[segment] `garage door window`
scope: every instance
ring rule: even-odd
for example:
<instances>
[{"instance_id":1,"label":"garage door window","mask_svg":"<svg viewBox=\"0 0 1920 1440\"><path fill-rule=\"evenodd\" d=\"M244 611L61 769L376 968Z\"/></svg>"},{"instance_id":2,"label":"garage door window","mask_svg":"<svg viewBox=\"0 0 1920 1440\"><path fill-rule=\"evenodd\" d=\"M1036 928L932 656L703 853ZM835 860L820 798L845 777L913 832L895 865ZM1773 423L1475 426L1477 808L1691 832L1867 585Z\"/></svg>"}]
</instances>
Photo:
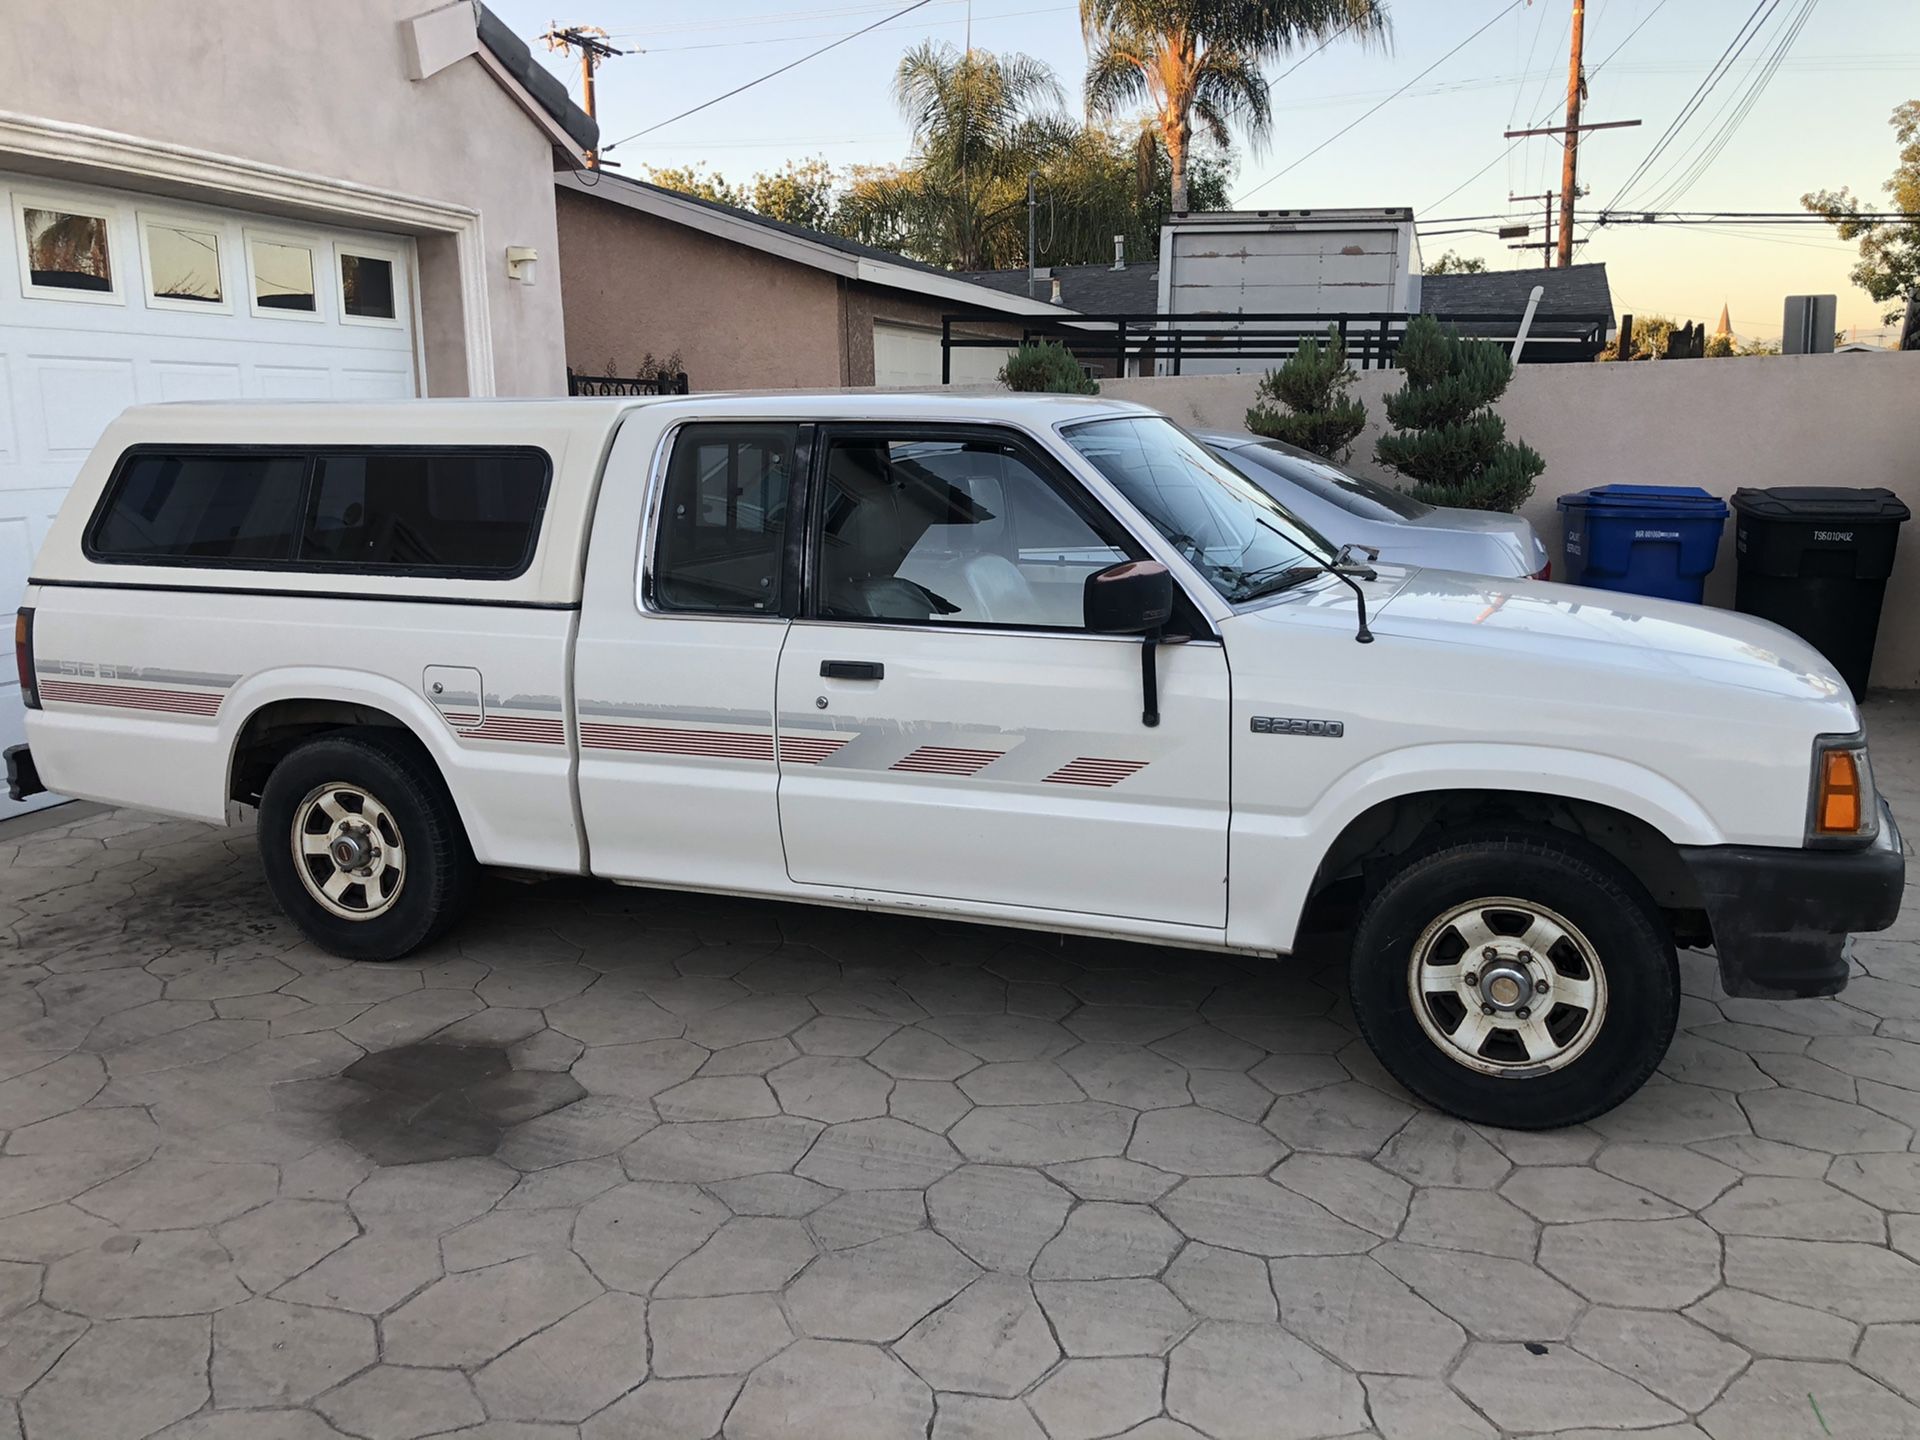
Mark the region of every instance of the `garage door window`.
<instances>
[{"instance_id":1,"label":"garage door window","mask_svg":"<svg viewBox=\"0 0 1920 1440\"><path fill-rule=\"evenodd\" d=\"M120 298L111 238L111 217L109 211L19 199L15 207L24 291L30 296L118 303Z\"/></svg>"},{"instance_id":2,"label":"garage door window","mask_svg":"<svg viewBox=\"0 0 1920 1440\"><path fill-rule=\"evenodd\" d=\"M279 239L251 236L248 243L252 290L252 306L254 314L313 319L318 318L315 282L315 259L313 250L305 245Z\"/></svg>"},{"instance_id":3,"label":"garage door window","mask_svg":"<svg viewBox=\"0 0 1920 1440\"><path fill-rule=\"evenodd\" d=\"M342 250L339 254L341 317L344 323L398 324L394 257Z\"/></svg>"},{"instance_id":4,"label":"garage door window","mask_svg":"<svg viewBox=\"0 0 1920 1440\"><path fill-rule=\"evenodd\" d=\"M141 235L149 304L162 308L204 312L228 310L221 260L221 235L217 229L202 223L141 216Z\"/></svg>"}]
</instances>

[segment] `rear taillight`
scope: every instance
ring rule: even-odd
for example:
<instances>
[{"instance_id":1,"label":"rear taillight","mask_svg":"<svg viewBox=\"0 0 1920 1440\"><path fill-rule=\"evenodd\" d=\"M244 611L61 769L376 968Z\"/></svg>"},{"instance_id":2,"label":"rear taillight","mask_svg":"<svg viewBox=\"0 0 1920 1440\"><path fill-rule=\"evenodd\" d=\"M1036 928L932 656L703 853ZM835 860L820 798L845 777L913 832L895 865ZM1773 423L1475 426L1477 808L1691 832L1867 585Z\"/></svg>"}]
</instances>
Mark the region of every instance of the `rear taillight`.
<instances>
[{"instance_id":1,"label":"rear taillight","mask_svg":"<svg viewBox=\"0 0 1920 1440\"><path fill-rule=\"evenodd\" d=\"M1532 578L1542 581L1550 581L1552 578L1552 565L1550 559L1547 564L1533 574Z\"/></svg>"},{"instance_id":2,"label":"rear taillight","mask_svg":"<svg viewBox=\"0 0 1920 1440\"><path fill-rule=\"evenodd\" d=\"M30 607L22 607L17 611L15 636L16 664L23 705L28 709L37 710L41 708L36 679L33 650L33 630L34 610Z\"/></svg>"}]
</instances>

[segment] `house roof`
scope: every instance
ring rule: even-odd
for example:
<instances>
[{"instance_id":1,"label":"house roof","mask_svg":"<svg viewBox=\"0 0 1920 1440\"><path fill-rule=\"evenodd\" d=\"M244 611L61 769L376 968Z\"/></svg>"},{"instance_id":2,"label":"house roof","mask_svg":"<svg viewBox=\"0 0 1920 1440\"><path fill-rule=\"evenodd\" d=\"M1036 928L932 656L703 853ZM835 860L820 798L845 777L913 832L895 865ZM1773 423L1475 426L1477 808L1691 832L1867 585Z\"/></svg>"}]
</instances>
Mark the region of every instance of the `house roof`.
<instances>
[{"instance_id":1,"label":"house roof","mask_svg":"<svg viewBox=\"0 0 1920 1440\"><path fill-rule=\"evenodd\" d=\"M1114 270L1110 264L1057 265L1044 272L1033 288L1037 297L1050 295L1052 278L1061 281L1062 305L1085 314L1154 313L1158 308L1158 261L1131 263L1123 270ZM1016 269L955 272L962 279L1012 294L1026 296L1028 273L1024 267Z\"/></svg>"},{"instance_id":2,"label":"house roof","mask_svg":"<svg viewBox=\"0 0 1920 1440\"><path fill-rule=\"evenodd\" d=\"M1594 263L1561 268L1536 268L1472 273L1430 274L1422 276L1421 309L1438 317L1465 314L1517 315L1525 310L1533 286L1540 285L1544 291L1536 315L1612 315L1613 309L1605 264Z\"/></svg>"},{"instance_id":3,"label":"house roof","mask_svg":"<svg viewBox=\"0 0 1920 1440\"><path fill-rule=\"evenodd\" d=\"M1517 315L1524 312L1533 286L1539 283L1545 290L1537 312L1539 316L1613 314L1605 264L1595 263L1560 269L1536 269L1422 276L1422 311L1440 317L1464 314ZM1119 272L1104 264L1053 266L1049 275L1061 281L1063 305L1084 314L1155 313L1158 309L1158 261L1133 262ZM955 273L972 283L1020 295L1026 294L1027 271L1022 268ZM1042 278L1035 289L1048 294L1050 280Z\"/></svg>"},{"instance_id":4,"label":"house roof","mask_svg":"<svg viewBox=\"0 0 1920 1440\"><path fill-rule=\"evenodd\" d=\"M583 152L598 149L599 129L597 122L569 98L566 87L535 59L529 47L480 0L472 0L479 42L524 89Z\"/></svg>"},{"instance_id":5,"label":"house roof","mask_svg":"<svg viewBox=\"0 0 1920 1440\"><path fill-rule=\"evenodd\" d=\"M876 247L598 169L588 173L557 173L556 185L830 273L871 284L915 293L934 300L1017 315L1063 316L1067 311L1049 303L1027 299L1024 293L976 284L969 278Z\"/></svg>"}]
</instances>

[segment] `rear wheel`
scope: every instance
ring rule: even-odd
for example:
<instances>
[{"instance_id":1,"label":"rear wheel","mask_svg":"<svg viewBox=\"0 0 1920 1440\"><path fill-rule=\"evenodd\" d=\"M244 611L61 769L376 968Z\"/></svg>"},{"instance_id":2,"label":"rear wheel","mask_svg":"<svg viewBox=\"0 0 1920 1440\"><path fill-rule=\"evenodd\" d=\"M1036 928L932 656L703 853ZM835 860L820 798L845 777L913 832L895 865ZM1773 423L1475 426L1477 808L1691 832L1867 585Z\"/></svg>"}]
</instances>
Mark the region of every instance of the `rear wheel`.
<instances>
[{"instance_id":1,"label":"rear wheel","mask_svg":"<svg viewBox=\"0 0 1920 1440\"><path fill-rule=\"evenodd\" d=\"M1676 958L1661 916L1642 886L1603 853L1572 836L1546 831L1499 830L1458 837L1408 860L1376 893L1361 919L1350 966L1351 997L1362 1032L1386 1068L1414 1094L1466 1120L1520 1129L1550 1128L1581 1122L1616 1106L1644 1083L1666 1051L1677 1021L1679 990Z\"/></svg>"},{"instance_id":2,"label":"rear wheel","mask_svg":"<svg viewBox=\"0 0 1920 1440\"><path fill-rule=\"evenodd\" d=\"M324 737L301 746L279 761L263 789L258 816L258 842L269 885L282 908L309 939L335 954L358 960L397 960L438 934L456 919L471 894L475 863L451 799L427 758L405 739L363 733Z\"/></svg>"}]
</instances>

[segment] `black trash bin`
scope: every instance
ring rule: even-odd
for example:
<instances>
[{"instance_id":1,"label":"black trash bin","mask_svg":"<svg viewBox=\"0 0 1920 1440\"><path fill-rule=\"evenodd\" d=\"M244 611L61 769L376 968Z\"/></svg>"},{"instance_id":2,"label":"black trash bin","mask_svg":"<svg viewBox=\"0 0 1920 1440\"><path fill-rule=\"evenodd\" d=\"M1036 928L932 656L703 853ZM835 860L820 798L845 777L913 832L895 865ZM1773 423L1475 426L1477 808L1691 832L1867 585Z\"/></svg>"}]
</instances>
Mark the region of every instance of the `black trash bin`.
<instances>
[{"instance_id":1,"label":"black trash bin","mask_svg":"<svg viewBox=\"0 0 1920 1440\"><path fill-rule=\"evenodd\" d=\"M1833 663L1859 699L1865 693L1887 579L1891 573L1900 525L1911 517L1907 505L1885 488L1778 487L1736 490L1731 502L1736 515L1736 609L1780 624L1809 641Z\"/></svg>"}]
</instances>

